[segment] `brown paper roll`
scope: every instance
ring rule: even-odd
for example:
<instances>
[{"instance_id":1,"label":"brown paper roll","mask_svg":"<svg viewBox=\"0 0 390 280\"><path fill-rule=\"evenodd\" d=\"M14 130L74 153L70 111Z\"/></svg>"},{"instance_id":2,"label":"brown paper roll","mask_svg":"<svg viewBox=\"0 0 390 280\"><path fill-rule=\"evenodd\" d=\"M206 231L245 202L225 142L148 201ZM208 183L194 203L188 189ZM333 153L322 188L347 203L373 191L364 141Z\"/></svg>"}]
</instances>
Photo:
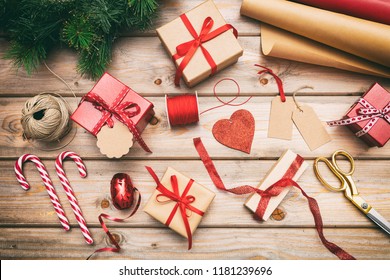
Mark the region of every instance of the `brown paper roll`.
<instances>
[{"instance_id":1,"label":"brown paper roll","mask_svg":"<svg viewBox=\"0 0 390 280\"><path fill-rule=\"evenodd\" d=\"M390 26L324 10L303 5L283 0L243 0L241 8L241 14L248 16L269 24L327 45L380 64L390 67Z\"/></svg>"},{"instance_id":2,"label":"brown paper roll","mask_svg":"<svg viewBox=\"0 0 390 280\"><path fill-rule=\"evenodd\" d=\"M292 60L301 62L330 67L346 70L354 72L390 78L390 68L384 66L364 59L306 38L273 26L266 24L261 24L261 47L264 55Z\"/></svg>"}]
</instances>

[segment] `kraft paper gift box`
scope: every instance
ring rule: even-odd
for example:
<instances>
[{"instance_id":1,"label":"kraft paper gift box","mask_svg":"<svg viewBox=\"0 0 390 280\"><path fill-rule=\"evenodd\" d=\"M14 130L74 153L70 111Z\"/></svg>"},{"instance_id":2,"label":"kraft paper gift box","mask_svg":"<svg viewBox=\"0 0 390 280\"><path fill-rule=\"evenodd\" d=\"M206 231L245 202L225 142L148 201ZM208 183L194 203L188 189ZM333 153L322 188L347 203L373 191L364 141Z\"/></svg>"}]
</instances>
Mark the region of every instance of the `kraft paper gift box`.
<instances>
[{"instance_id":1,"label":"kraft paper gift box","mask_svg":"<svg viewBox=\"0 0 390 280\"><path fill-rule=\"evenodd\" d=\"M179 208L176 202L166 197L159 197L162 193L157 189L156 189L145 206L143 210L148 214L160 222L166 224L169 217L175 210L173 218L168 226L175 231L184 237L188 238L184 222ZM194 181L186 195L195 197L195 199L190 205L205 213L213 200L215 196L215 193ZM171 182L171 176L175 175L177 179L179 192L180 196L183 195L183 191L186 189L187 185L191 179L172 168L168 167L160 182L164 187L170 191L174 192ZM195 232L202 219L202 216L188 209L186 211L190 228L191 234ZM151 172L156 176L153 171L148 171ZM173 208L177 207L176 210Z\"/></svg>"},{"instance_id":2,"label":"kraft paper gift box","mask_svg":"<svg viewBox=\"0 0 390 280\"><path fill-rule=\"evenodd\" d=\"M217 66L217 72L236 62L243 53L243 50L239 44L232 30L231 28L201 45L207 50ZM180 16L172 21L156 30L158 35L168 54L172 57L177 53L177 47L181 44L194 40L194 39ZM210 31L211 33L218 28L225 25L226 23L213 1L206 1L189 11L185 13L190 23L193 27L198 36L202 29L204 22L207 17L211 17L214 23ZM192 87L210 76L211 72L211 67L202 51L201 47L197 47L194 55L185 68L183 72L183 78L188 87ZM182 63L183 58L175 60L176 68Z\"/></svg>"},{"instance_id":3,"label":"kraft paper gift box","mask_svg":"<svg viewBox=\"0 0 390 280\"><path fill-rule=\"evenodd\" d=\"M273 184L283 178L289 178L295 181L297 181L304 172L308 166L302 157L288 149L279 159L269 171L260 184L259 183L258 189L265 190ZM279 195L271 198L265 211L263 216L263 220L266 221L291 189L293 187L286 187ZM256 212L257 207L262 197L259 194L255 193L247 199L244 205L253 212Z\"/></svg>"},{"instance_id":4,"label":"kraft paper gift box","mask_svg":"<svg viewBox=\"0 0 390 280\"><path fill-rule=\"evenodd\" d=\"M389 92L377 83L375 83L358 101L351 106L342 120L335 122L347 122L356 118L367 116L371 118L354 123L347 124L347 127L361 139L370 146L376 146L381 147L385 145L390 138L390 92ZM370 108L370 107L383 112L378 114L374 113L370 115L369 112L365 115L360 112L361 109ZM361 131L370 128L364 135L359 136ZM374 121L375 118L377 121L370 126L370 121Z\"/></svg>"},{"instance_id":5,"label":"kraft paper gift box","mask_svg":"<svg viewBox=\"0 0 390 280\"><path fill-rule=\"evenodd\" d=\"M86 96L92 93L102 100L109 107L116 103L120 105L128 102L132 102L138 105L139 112L130 118L135 127L140 135L154 115L153 104L149 101L141 96L130 88L109 74L105 73ZM85 95L78 107L71 116L71 119L77 123L95 136L100 132L101 128L107 124L102 121L104 114L108 112L98 104L99 102L84 100ZM113 121L113 126L121 122L112 113L109 118ZM129 107L121 110L125 112L130 111L134 111L134 108ZM119 96L125 96L120 101L118 98ZM112 137L118 137L118 135L112 135Z\"/></svg>"}]
</instances>

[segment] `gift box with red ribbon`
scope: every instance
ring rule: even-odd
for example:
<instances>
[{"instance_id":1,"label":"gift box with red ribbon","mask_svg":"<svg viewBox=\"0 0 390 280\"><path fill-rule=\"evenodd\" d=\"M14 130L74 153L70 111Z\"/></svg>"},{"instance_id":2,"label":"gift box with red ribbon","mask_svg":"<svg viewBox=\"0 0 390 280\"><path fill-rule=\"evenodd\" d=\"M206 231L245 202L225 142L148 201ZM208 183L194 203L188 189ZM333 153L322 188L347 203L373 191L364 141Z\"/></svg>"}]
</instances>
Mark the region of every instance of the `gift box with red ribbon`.
<instances>
[{"instance_id":1,"label":"gift box with red ribbon","mask_svg":"<svg viewBox=\"0 0 390 280\"><path fill-rule=\"evenodd\" d=\"M237 40L238 33L232 25L227 24L212 0L203 3L172 21L156 30L159 37L167 51L174 61L177 68L175 79L175 84L179 85L181 76L190 88L215 73L236 62L243 53L243 51Z\"/></svg>"},{"instance_id":2,"label":"gift box with red ribbon","mask_svg":"<svg viewBox=\"0 0 390 280\"><path fill-rule=\"evenodd\" d=\"M361 98L350 107L343 119L335 121L328 122L328 125L333 126L345 125L358 137L370 146L376 146L381 147L385 145L390 138L390 92L389 92L377 83L375 83Z\"/></svg>"},{"instance_id":3,"label":"gift box with red ribbon","mask_svg":"<svg viewBox=\"0 0 390 280\"><path fill-rule=\"evenodd\" d=\"M140 135L154 115L153 104L138 94L130 88L106 72L95 85L82 99L78 107L71 116L71 119L80 125L96 137L104 126L113 127L117 124L121 123L127 126L133 137L141 146L146 151L151 152ZM112 137L118 137L118 135L112 135Z\"/></svg>"},{"instance_id":4,"label":"gift box with red ribbon","mask_svg":"<svg viewBox=\"0 0 390 280\"><path fill-rule=\"evenodd\" d=\"M161 180L159 180L156 174L150 167L146 167L148 171L153 178L157 185L155 192L152 195L144 208L145 212L181 235L188 239L188 249L192 248L192 236L202 219L202 218L215 196L213 192L172 168L168 168Z\"/></svg>"}]
</instances>

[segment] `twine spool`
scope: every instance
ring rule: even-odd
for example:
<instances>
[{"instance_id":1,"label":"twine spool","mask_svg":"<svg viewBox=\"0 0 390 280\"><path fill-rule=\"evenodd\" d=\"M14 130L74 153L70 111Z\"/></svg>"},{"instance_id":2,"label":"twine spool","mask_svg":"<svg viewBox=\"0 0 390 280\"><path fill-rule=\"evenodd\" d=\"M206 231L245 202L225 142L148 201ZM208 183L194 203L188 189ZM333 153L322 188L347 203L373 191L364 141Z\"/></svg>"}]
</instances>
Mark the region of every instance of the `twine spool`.
<instances>
[{"instance_id":1,"label":"twine spool","mask_svg":"<svg viewBox=\"0 0 390 280\"><path fill-rule=\"evenodd\" d=\"M48 93L42 93L27 100L22 111L21 123L22 125L24 138L28 140L36 140L44 142L55 142L59 141L67 135L72 128L72 124L70 120L70 108L67 102L61 98Z\"/></svg>"}]
</instances>

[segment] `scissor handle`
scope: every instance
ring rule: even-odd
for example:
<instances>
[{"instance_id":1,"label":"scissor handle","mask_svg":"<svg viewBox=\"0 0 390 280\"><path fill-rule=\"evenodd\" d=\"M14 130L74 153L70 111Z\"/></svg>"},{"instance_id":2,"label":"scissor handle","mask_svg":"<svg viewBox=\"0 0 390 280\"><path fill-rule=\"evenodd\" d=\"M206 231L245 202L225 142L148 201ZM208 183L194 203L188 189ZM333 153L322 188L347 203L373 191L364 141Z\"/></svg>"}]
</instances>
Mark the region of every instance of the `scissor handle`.
<instances>
[{"instance_id":1,"label":"scissor handle","mask_svg":"<svg viewBox=\"0 0 390 280\"><path fill-rule=\"evenodd\" d=\"M323 157L319 157L317 158L316 158L313 165L315 174L319 180L325 187L331 191L343 191L347 188L348 184L347 184L346 180L336 167L336 166L331 163L327 158ZM334 187L329 184L322 176L319 170L319 162L323 162L327 165L330 170L340 181L340 186L338 187Z\"/></svg>"},{"instance_id":2,"label":"scissor handle","mask_svg":"<svg viewBox=\"0 0 390 280\"><path fill-rule=\"evenodd\" d=\"M345 176L352 176L355 170L355 163L353 158L351 154L344 150L338 150L334 152L332 156L332 162L336 170L340 173ZM346 172L339 167L337 163L337 156L342 156L348 159L350 163L350 170L347 172Z\"/></svg>"}]
</instances>

